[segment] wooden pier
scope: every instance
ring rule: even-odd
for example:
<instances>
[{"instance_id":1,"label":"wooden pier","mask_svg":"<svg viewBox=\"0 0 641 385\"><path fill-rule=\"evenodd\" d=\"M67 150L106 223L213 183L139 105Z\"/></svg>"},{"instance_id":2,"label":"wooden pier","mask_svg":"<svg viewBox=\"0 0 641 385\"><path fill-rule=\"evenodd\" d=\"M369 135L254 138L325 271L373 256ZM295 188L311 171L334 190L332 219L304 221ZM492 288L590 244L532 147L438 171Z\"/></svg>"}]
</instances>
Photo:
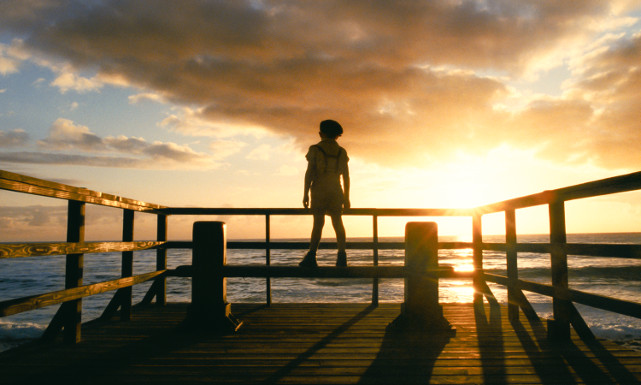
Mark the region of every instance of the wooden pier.
<instances>
[{"instance_id":1,"label":"wooden pier","mask_svg":"<svg viewBox=\"0 0 641 385\"><path fill-rule=\"evenodd\" d=\"M0 370L3 384L59 383L70 384L329 384L580 384L632 384L641 382L641 354L607 341L584 341L573 335L571 341L555 345L548 341L544 324L523 319L511 322L506 315L507 308L496 305L444 304L444 315L457 331L453 334L441 334L387 330L387 326L400 314L400 304L275 304L271 306L233 304L232 311L245 322L238 333L222 336L209 332L197 332L181 327L186 315L187 304L169 304L165 307L134 308L131 322L114 321L89 323L83 326L83 341L76 345L31 345L0 354Z\"/></svg>"},{"instance_id":2,"label":"wooden pier","mask_svg":"<svg viewBox=\"0 0 641 385\"><path fill-rule=\"evenodd\" d=\"M530 195L471 209L349 209L344 214L372 216L372 242L348 243L348 249L372 249L371 266L305 268L271 265L271 250L307 248L305 243L271 241L270 218L274 215L310 215L305 209L176 208L147 203L0 170L0 189L68 200L67 243L0 243L0 258L23 258L66 254L65 288L57 291L0 301L0 317L61 304L41 340L0 354L0 384L52 383L81 384L138 383L359 384L451 383L538 384L641 384L641 353L595 337L574 304L580 304L641 319L641 303L572 289L568 277L568 256L577 255L641 259L641 245L575 244L566 242L565 201L641 189L641 172ZM370 304L272 304L270 279L276 277L372 278L372 299ZM193 241L179 242L167 240L167 217L171 215L248 215L265 217L265 242L227 242L224 222L195 222ZM379 242L378 218L382 216L418 217L433 216L471 216L473 242L439 242L435 222L408 222L405 243ZM85 242L85 204L108 206L123 211L122 242ZM515 210L541 205L549 207L550 243L527 244L517 243ZM121 278L87 285L83 283L84 253L109 253L122 254ZM265 304L229 304L226 300L226 277L265 278ZM550 285L518 278L518 252L550 253ZM475 291L473 304L438 304L438 281L451 278L469 280ZM474 271L463 273L438 264L439 249L472 249ZM114 290L114 294L99 320L82 324L82 298ZM226 248L265 249L265 264L256 266L227 266ZM192 303L179 305L167 300L166 281L177 276L192 277ZM380 303L378 289L378 278L404 278L405 288L404 304ZM505 243L483 242L482 215L499 212L505 215ZM134 212L157 215L157 238L149 241L134 241ZM484 250L505 252L507 276L487 274L482 267ZM156 271L133 275L134 251L156 248ZM526 292L551 297L554 313L551 319L541 319L528 300ZM168 270L167 251L173 248L193 249L193 264ZM378 252L382 249L405 249L404 266L378 266ZM153 281L141 304L132 304L132 285ZM497 302L487 282L506 286L509 304L502 306Z\"/></svg>"}]
</instances>

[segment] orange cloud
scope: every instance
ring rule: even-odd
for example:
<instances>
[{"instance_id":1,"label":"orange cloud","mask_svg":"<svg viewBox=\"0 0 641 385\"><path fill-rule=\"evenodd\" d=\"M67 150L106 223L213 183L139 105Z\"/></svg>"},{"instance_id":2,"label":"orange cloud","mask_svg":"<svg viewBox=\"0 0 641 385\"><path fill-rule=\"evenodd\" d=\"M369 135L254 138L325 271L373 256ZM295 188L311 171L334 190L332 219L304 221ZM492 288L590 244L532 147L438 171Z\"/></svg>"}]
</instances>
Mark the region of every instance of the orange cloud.
<instances>
[{"instance_id":1,"label":"orange cloud","mask_svg":"<svg viewBox=\"0 0 641 385\"><path fill-rule=\"evenodd\" d=\"M517 79L526 72L562 64L564 51L576 49L624 13L630 2L591 0L564 2L541 2L501 0L483 2L446 0L390 2L352 1L243 1L223 2L158 0L152 12L139 1L107 1L91 4L69 1L35 8L32 13L13 10L2 29L27 36L24 41L31 49L69 62L77 68L95 69L102 78L124 79L173 103L199 106L199 117L221 124L261 127L293 137L302 148L317 137L317 122L330 117L341 122L347 131L342 139L353 156L388 165L426 165L457 152L486 152L505 142L523 148L540 148L540 155L559 160L594 161L610 166L639 167L641 160L630 157L638 140L638 70L638 36L584 62L584 75L566 96L536 100L520 112L506 112L493 108L508 92L507 79ZM164 153L175 153L173 148L157 149Z\"/></svg>"}]
</instances>

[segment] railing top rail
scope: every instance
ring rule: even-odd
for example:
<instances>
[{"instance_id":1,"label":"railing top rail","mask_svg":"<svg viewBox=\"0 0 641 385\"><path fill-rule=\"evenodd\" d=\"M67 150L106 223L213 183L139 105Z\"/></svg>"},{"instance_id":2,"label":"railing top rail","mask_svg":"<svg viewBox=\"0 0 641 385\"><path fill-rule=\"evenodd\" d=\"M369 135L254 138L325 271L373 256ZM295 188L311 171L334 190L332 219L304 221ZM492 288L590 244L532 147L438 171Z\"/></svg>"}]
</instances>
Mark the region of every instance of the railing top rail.
<instances>
[{"instance_id":1,"label":"railing top rail","mask_svg":"<svg viewBox=\"0 0 641 385\"><path fill-rule=\"evenodd\" d=\"M310 215L310 210L302 208L221 208L199 207L168 207L95 191L0 170L0 189L68 200L74 200L94 204L141 211L147 211L168 215ZM630 191L641 189L641 172L628 174L542 192L481 206L474 208L354 208L345 210L344 215L365 216L471 216L477 214L485 214L546 204L559 200L563 201Z\"/></svg>"},{"instance_id":2,"label":"railing top rail","mask_svg":"<svg viewBox=\"0 0 641 385\"><path fill-rule=\"evenodd\" d=\"M104 193L83 188L76 187L60 183L49 181L0 170L0 189L61 199L79 201L93 204L140 211L153 211L164 208L164 206Z\"/></svg>"},{"instance_id":3,"label":"railing top rail","mask_svg":"<svg viewBox=\"0 0 641 385\"><path fill-rule=\"evenodd\" d=\"M608 178L552 190L548 190L538 193L511 199L477 207L476 212L480 214L485 214L513 209L525 208L549 203L555 201L564 201L583 198L593 197L610 194L632 191L641 189L641 172L634 173Z\"/></svg>"},{"instance_id":4,"label":"railing top rail","mask_svg":"<svg viewBox=\"0 0 641 385\"><path fill-rule=\"evenodd\" d=\"M158 210L160 213L170 215L309 215L312 211L302 208L216 208L194 207L169 207ZM353 208L344 210L344 215L367 216L470 216L474 213L473 209L435 208L427 208L423 209L411 208Z\"/></svg>"}]
</instances>

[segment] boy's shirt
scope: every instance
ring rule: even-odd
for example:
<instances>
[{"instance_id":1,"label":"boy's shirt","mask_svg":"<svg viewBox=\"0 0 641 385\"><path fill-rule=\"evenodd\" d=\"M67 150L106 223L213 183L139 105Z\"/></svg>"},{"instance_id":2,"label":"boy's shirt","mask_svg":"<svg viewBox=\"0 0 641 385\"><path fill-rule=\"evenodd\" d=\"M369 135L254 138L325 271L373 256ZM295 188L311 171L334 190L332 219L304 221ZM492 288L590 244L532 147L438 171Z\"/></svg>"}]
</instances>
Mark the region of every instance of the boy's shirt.
<instances>
[{"instance_id":1,"label":"boy's shirt","mask_svg":"<svg viewBox=\"0 0 641 385\"><path fill-rule=\"evenodd\" d=\"M334 179L338 182L339 176L347 172L349 158L345 149L338 144L334 139L325 139L315 145L310 146L306 158L310 165L315 171L314 181L318 181L321 179Z\"/></svg>"}]
</instances>

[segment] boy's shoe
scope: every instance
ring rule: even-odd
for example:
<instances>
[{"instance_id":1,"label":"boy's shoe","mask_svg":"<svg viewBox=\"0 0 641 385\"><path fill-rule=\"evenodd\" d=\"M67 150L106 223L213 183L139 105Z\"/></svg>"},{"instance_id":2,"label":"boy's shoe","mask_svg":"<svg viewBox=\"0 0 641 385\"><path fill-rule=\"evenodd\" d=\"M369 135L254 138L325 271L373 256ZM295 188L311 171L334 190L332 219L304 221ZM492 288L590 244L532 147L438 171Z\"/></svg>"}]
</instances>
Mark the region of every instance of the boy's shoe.
<instances>
[{"instance_id":1,"label":"boy's shoe","mask_svg":"<svg viewBox=\"0 0 641 385\"><path fill-rule=\"evenodd\" d=\"M339 251L337 255L337 259L336 264L337 267L347 267L347 259L346 252L342 251L342 252Z\"/></svg>"},{"instance_id":2,"label":"boy's shoe","mask_svg":"<svg viewBox=\"0 0 641 385\"><path fill-rule=\"evenodd\" d=\"M303 259L299 264L299 267L313 268L317 267L316 255L314 253L308 252Z\"/></svg>"}]
</instances>

